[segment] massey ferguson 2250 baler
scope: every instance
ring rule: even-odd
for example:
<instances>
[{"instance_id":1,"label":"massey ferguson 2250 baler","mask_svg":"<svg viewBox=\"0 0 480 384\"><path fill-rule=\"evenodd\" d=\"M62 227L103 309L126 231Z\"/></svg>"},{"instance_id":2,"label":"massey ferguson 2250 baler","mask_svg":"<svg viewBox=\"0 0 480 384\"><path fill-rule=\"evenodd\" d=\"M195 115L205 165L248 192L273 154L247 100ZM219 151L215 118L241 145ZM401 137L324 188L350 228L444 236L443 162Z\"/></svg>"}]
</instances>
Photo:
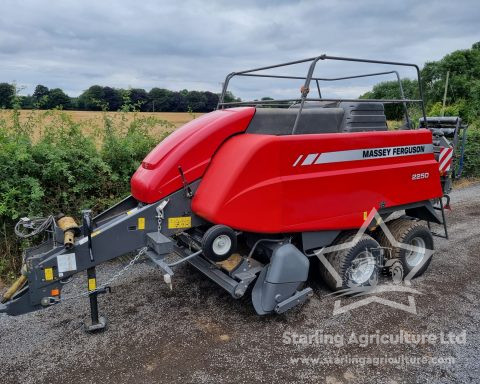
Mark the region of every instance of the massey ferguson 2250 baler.
<instances>
[{"instance_id":1,"label":"massey ferguson 2250 baler","mask_svg":"<svg viewBox=\"0 0 480 384\"><path fill-rule=\"evenodd\" d=\"M395 256L406 275L416 267L415 275L422 274L428 265L426 249L434 249L430 223L445 224L442 199L448 193L453 143L443 134L442 127L431 129L423 112L422 129L414 129L408 115L407 104L417 102L424 111L419 69L411 64L340 58L323 56L231 74L227 76L217 110L199 117L177 130L159 144L143 161L131 180L131 196L93 218L88 210L82 213L83 224L77 225L72 218L61 215L43 220L23 218L17 226L18 234L28 236L42 231L48 235L43 243L25 251L21 277L5 295L0 310L10 315L18 315L54 305L62 301L62 288L75 273L87 270L92 322L88 330L102 329L106 321L98 315L97 295L109 288L96 282L95 265L131 252L150 258L162 271L166 282L171 284L174 266L188 262L236 298L242 297L251 285L253 306L258 314L281 313L305 301L312 291L307 282L311 257L324 247L350 242L374 208L378 212L398 240L416 247L416 252L393 247L375 230L378 223L369 223L367 230L351 247L326 254L326 258L342 280L339 285L322 263L322 275L332 290L369 285L379 272L378 263ZM391 100L342 100L321 98L320 82L333 80L313 76L317 63L324 60L338 60L412 67L417 70L420 99L405 100L398 73L393 71L346 77L353 78L393 73L398 77L400 98ZM225 103L224 99L231 78L241 76L253 76L302 81L299 99ZM398 130L388 130L384 110L385 103L396 103L405 108L405 128ZM307 76L269 75L266 71L303 63L310 64ZM401 211L402 217L387 221L390 214ZM317 98L308 98L311 87L319 92ZM455 144L460 128L458 123L454 128ZM178 260L168 262L174 252ZM388 247L390 252L377 252Z\"/></svg>"}]
</instances>

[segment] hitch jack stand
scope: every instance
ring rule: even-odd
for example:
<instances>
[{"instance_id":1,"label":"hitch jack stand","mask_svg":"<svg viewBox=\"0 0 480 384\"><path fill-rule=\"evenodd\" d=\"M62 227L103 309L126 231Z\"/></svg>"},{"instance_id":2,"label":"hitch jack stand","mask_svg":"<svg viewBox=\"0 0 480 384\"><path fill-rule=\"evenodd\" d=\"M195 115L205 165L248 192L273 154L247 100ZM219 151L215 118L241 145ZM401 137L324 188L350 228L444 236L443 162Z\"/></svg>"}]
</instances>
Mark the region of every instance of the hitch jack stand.
<instances>
[{"instance_id":1,"label":"hitch jack stand","mask_svg":"<svg viewBox=\"0 0 480 384\"><path fill-rule=\"evenodd\" d=\"M85 323L85 330L88 332L93 332L105 329L106 325L106 318L99 316L98 305L98 294L105 293L110 290L110 287L106 287L101 289L97 289L96 284L96 272L95 265L87 269L87 278L89 295L90 309L91 324ZM92 238L91 234L92 230L91 213L90 209L82 211L83 217L83 234L87 236L88 240L88 245L90 257L90 261L94 263L94 256L92 246Z\"/></svg>"},{"instance_id":2,"label":"hitch jack stand","mask_svg":"<svg viewBox=\"0 0 480 384\"><path fill-rule=\"evenodd\" d=\"M96 290L96 274L95 267L87 269L87 274L89 295L90 311L91 323L85 323L85 330L88 332L94 332L99 331L105 329L107 322L106 318L99 316L98 303L98 295L104 293L111 291L110 287L106 287L101 289Z\"/></svg>"}]
</instances>

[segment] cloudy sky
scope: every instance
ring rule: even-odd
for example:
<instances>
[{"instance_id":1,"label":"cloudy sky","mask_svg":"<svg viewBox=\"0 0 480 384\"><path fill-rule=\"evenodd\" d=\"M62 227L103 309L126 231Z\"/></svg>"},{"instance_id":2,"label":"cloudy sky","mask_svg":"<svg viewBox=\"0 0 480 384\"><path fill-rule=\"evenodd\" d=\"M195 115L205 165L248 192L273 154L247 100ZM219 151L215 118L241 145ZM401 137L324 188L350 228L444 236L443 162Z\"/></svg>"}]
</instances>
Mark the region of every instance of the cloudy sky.
<instances>
[{"instance_id":1,"label":"cloudy sky","mask_svg":"<svg viewBox=\"0 0 480 384\"><path fill-rule=\"evenodd\" d=\"M15 82L24 88L23 94L32 93L36 84L43 84L51 88L60 87L74 97L91 85L96 84L125 88L132 87L146 88L163 87L175 90L186 88L218 92L226 74L232 71L323 54L409 62L421 65L427 61L437 60L453 50L467 48L480 39L480 4L478 0L434 1L372 1L330 1L244 0L240 1L190 0L181 1L31 0L3 0L0 13L0 82ZM232 91L245 99L267 96L279 97L298 95L298 82L243 81L232 81ZM323 77L365 73L384 68L347 63L321 62L315 74ZM325 84L325 94L334 96L355 97L369 89L371 84L366 79L348 83ZM303 65L281 71L285 73L304 75L307 67ZM415 73L402 71L402 75L412 77Z\"/></svg>"}]
</instances>

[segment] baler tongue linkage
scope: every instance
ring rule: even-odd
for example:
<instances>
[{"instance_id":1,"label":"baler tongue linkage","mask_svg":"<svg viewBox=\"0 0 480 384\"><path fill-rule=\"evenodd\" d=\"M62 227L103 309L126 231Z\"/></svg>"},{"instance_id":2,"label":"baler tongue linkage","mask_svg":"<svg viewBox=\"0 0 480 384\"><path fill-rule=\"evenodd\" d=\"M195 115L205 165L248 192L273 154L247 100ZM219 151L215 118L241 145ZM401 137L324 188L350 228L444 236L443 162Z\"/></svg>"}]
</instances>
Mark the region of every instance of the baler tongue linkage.
<instances>
[{"instance_id":1,"label":"baler tongue linkage","mask_svg":"<svg viewBox=\"0 0 480 384\"><path fill-rule=\"evenodd\" d=\"M97 295L110 291L111 278L104 285L97 286L95 266L106 261L130 252L138 253L122 271L113 277L120 275L141 256L145 255L161 270L166 284L172 289L173 268L182 263L188 262L236 298L242 297L251 283L258 279L252 298L257 313L264 314L273 312L281 313L305 301L312 292L311 288L299 289L307 279L309 262L307 257L290 243L292 238L282 236L274 238L257 238L248 256L235 253L237 237L242 234L224 225L213 225L205 231L200 230L206 222L191 212L189 195L182 188L160 202L147 205L139 204L131 196L93 219L88 211L83 211L83 224L75 233L73 246L67 245L71 238L72 222L60 228L58 221L49 219L49 226L41 226L49 238L38 247L27 249L24 256L24 276L9 292L17 291L0 307L0 311L15 316L62 302L61 290L73 274L86 270L88 291L78 296L89 295L91 322L85 326L87 331L102 330L106 325L106 320L99 315ZM262 247L271 257L270 264L266 266L251 256ZM167 257L174 253L180 258L167 263ZM193 194L198 186L198 181L188 185ZM24 280L29 281L22 287Z\"/></svg>"},{"instance_id":2,"label":"baler tongue linkage","mask_svg":"<svg viewBox=\"0 0 480 384\"><path fill-rule=\"evenodd\" d=\"M75 241L87 238L91 262L94 258L91 249L91 226L90 211L83 211L83 228L81 229L72 217L59 214L55 217L29 219L23 217L16 225L15 232L19 238L27 238L46 233L48 238L40 246L27 249L24 255L22 270L22 274L3 295L0 311L13 315L20 314L43 307L47 307L60 302L60 293L65 280L66 272L70 270L77 272L75 254L67 254L75 245ZM95 266L87 268L88 284L88 292L90 303L92 323L86 326L88 331L103 329L106 324L106 320L98 315L97 295L109 291L109 286L96 288ZM48 260L55 257L57 264L50 266ZM40 280L37 274L42 271Z\"/></svg>"}]
</instances>

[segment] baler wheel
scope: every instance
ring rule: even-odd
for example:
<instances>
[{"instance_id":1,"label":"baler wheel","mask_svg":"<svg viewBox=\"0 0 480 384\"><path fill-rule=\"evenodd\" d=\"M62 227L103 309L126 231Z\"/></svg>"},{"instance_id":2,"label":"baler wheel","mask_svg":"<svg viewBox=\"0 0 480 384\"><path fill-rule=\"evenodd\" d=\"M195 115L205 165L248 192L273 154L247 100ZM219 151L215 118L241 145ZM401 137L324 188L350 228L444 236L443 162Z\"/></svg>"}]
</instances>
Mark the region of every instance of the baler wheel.
<instances>
[{"instance_id":1,"label":"baler wheel","mask_svg":"<svg viewBox=\"0 0 480 384\"><path fill-rule=\"evenodd\" d=\"M424 263L412 277L417 277L423 274L429 266L431 258L425 250L434 250L434 243L432 234L428 227L419 221L407 218L398 218L387 223L387 227L395 239L400 243L414 246L419 249L414 251L398 247L393 247L384 232L380 228L376 237L381 246L387 248L391 248L391 252L386 252L385 255L392 259L397 259L402 265L405 277L420 263Z\"/></svg>"},{"instance_id":2,"label":"baler wheel","mask_svg":"<svg viewBox=\"0 0 480 384\"><path fill-rule=\"evenodd\" d=\"M202 249L204 256L215 262L220 262L226 260L235 252L237 245L237 235L231 228L223 225L214 225L206 231L202 239Z\"/></svg>"},{"instance_id":3,"label":"baler wheel","mask_svg":"<svg viewBox=\"0 0 480 384\"><path fill-rule=\"evenodd\" d=\"M369 286L377 284L380 267L374 251L379 249L379 244L370 235L363 234L358 242L347 248L342 249L326 254L325 257L338 274L342 280L342 285L337 287L337 281L322 262L319 263L321 276L330 289L334 291L363 286ZM334 245L339 245L351 243L355 239L356 232L346 232L337 239Z\"/></svg>"}]
</instances>

